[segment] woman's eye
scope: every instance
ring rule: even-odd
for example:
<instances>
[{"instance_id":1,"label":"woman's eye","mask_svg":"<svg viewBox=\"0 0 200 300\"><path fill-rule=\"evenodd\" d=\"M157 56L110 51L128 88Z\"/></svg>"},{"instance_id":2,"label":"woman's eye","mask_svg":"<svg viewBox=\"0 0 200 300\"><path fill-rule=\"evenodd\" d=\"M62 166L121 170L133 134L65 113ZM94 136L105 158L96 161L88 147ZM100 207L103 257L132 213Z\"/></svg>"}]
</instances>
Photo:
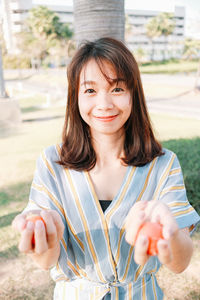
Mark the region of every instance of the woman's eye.
<instances>
[{"instance_id":1,"label":"woman's eye","mask_svg":"<svg viewBox=\"0 0 200 300\"><path fill-rule=\"evenodd\" d=\"M90 93L89 94L96 92L95 91L94 89L88 89L84 92L86 93Z\"/></svg>"},{"instance_id":2,"label":"woman's eye","mask_svg":"<svg viewBox=\"0 0 200 300\"><path fill-rule=\"evenodd\" d=\"M116 93L120 92L125 91L121 88L118 87L114 89L113 92L118 92Z\"/></svg>"}]
</instances>

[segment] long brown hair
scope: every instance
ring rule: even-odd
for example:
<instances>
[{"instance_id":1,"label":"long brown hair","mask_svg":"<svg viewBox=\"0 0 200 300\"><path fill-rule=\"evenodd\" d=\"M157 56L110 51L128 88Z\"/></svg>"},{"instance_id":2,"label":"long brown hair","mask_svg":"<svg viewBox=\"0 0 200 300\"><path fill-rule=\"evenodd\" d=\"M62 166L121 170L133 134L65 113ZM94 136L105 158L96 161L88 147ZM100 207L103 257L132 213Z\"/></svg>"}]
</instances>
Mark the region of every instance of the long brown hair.
<instances>
[{"instance_id":1,"label":"long brown hair","mask_svg":"<svg viewBox=\"0 0 200 300\"><path fill-rule=\"evenodd\" d=\"M121 42L112 38L102 38L92 42L85 42L77 51L67 69L68 85L68 96L65 120L62 137L62 143L60 161L57 162L65 167L77 170L90 170L95 166L96 160L96 154L92 145L90 131L89 127L80 116L78 105L78 100L79 80L81 71L88 61L92 59L96 61L103 73L102 67L103 61L110 62L116 72L117 78L123 78L132 96L132 110L130 116L125 125L125 134L124 149L125 157L121 158L126 165L142 166L151 161L157 156L163 155L162 148L159 142L155 139L147 109L142 85L138 66L136 61L132 54L125 45Z\"/></svg>"}]
</instances>

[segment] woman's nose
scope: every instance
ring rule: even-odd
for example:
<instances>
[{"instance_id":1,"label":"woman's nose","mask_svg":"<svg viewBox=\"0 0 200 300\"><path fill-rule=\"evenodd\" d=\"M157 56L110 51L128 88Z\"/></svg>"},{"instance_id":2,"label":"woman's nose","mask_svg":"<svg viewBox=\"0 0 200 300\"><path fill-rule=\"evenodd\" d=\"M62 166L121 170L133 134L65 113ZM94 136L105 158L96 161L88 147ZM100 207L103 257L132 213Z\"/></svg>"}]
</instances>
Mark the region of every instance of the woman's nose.
<instances>
[{"instance_id":1,"label":"woman's nose","mask_svg":"<svg viewBox=\"0 0 200 300\"><path fill-rule=\"evenodd\" d=\"M103 92L105 93L101 93L98 95L97 104L97 108L100 109L104 110L107 109L112 109L113 107L113 103L111 95L108 95L110 94Z\"/></svg>"}]
</instances>

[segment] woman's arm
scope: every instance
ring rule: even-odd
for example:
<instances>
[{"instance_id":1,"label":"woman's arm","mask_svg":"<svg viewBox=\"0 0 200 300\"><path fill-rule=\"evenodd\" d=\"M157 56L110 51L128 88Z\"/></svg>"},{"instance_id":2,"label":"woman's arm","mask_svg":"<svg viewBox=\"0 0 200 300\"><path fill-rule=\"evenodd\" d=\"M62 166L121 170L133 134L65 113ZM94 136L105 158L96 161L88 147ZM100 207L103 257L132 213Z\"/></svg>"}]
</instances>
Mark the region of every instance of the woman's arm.
<instances>
[{"instance_id":1,"label":"woman's arm","mask_svg":"<svg viewBox=\"0 0 200 300\"><path fill-rule=\"evenodd\" d=\"M171 251L171 260L170 262L165 264L169 269L175 273L178 273L182 272L186 269L189 264L193 251L193 244L189 234L189 228L179 229L178 231L175 235L170 238L169 243ZM159 248L159 244L158 242L158 246Z\"/></svg>"}]
</instances>

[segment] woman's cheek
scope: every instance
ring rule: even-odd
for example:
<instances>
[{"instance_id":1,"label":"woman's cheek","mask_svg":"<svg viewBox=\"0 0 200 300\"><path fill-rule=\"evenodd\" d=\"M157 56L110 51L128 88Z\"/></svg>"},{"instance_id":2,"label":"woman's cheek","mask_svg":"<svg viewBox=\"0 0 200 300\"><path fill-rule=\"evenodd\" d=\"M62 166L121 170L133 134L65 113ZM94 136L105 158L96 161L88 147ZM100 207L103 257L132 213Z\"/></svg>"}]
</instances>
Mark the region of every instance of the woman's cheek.
<instances>
[{"instance_id":1,"label":"woman's cheek","mask_svg":"<svg viewBox=\"0 0 200 300\"><path fill-rule=\"evenodd\" d=\"M83 101L83 98L81 101L80 100L78 104L79 108L79 112L82 118L86 123L87 121L87 120L92 110L92 106L90 102L89 104L87 100Z\"/></svg>"},{"instance_id":2,"label":"woman's cheek","mask_svg":"<svg viewBox=\"0 0 200 300\"><path fill-rule=\"evenodd\" d=\"M127 120L129 116L130 116L132 108L132 105L130 97L126 96L128 97L122 98L124 99L119 99L116 104L116 106L117 106L119 110L123 111L127 116Z\"/></svg>"},{"instance_id":3,"label":"woman's cheek","mask_svg":"<svg viewBox=\"0 0 200 300\"><path fill-rule=\"evenodd\" d=\"M120 108L124 110L127 109L131 110L131 108L132 104L130 95L125 95L127 96L120 97L115 100L115 105Z\"/></svg>"}]
</instances>

